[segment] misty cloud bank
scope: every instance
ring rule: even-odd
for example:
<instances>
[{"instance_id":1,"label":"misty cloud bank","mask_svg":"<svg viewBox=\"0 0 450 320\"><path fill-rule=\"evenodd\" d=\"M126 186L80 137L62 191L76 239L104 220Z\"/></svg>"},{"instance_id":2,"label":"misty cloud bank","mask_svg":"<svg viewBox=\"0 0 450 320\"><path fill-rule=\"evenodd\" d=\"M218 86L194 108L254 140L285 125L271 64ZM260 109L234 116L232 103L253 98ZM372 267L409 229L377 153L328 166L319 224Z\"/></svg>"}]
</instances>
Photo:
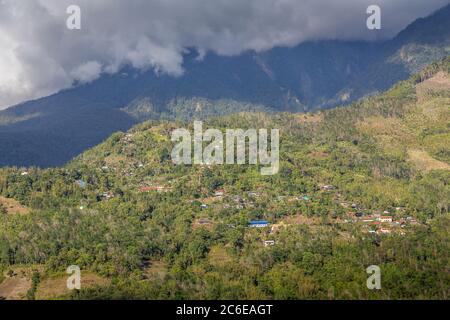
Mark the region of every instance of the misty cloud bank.
<instances>
[{"instance_id":1,"label":"misty cloud bank","mask_svg":"<svg viewBox=\"0 0 450 320\"><path fill-rule=\"evenodd\" d=\"M366 28L366 8L372 4L378 4L382 10L382 37L391 37L418 17L425 16L448 3L448 0L283 0L132 0L128 1L114 0L0 0L0 109L30 99L47 95L72 86L74 82L83 83L93 81L103 73L114 73L127 64L142 69L152 68L156 71L178 76L183 73L183 54L187 48L195 48L201 57L210 50L222 55L235 55L247 50L263 51L278 46L294 46L305 40L326 39L373 39L373 33ZM66 26L66 8L73 4L81 6L81 30L68 30Z\"/></svg>"}]
</instances>

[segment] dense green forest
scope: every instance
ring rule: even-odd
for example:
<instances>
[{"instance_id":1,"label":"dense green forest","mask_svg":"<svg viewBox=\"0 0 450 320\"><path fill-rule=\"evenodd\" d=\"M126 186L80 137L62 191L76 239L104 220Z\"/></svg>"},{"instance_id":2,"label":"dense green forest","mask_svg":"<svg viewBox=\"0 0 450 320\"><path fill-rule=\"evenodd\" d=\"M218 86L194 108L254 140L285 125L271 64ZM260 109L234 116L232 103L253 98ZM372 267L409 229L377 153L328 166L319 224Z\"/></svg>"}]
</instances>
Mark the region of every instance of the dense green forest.
<instances>
[{"instance_id":1,"label":"dense green forest","mask_svg":"<svg viewBox=\"0 0 450 320\"><path fill-rule=\"evenodd\" d=\"M192 123L169 121L148 121L128 131L115 133L104 143L82 154L62 168L2 168L0 174L0 286L21 276L32 282L25 298L112 299L449 299L450 290L450 57L428 67L407 81L401 82L383 94L366 98L349 106L309 114L269 113L243 113L213 118L204 123L204 128L280 128L280 169L277 175L262 176L258 165L173 165L170 155L173 145L170 136L174 128L192 128ZM63 291L47 296L43 293L55 279L66 279L65 269L71 265L79 265L83 273L100 280L74 291ZM377 264L381 270L382 290L368 290L366 267ZM248 228L250 220L268 220L269 227Z\"/></svg>"}]
</instances>

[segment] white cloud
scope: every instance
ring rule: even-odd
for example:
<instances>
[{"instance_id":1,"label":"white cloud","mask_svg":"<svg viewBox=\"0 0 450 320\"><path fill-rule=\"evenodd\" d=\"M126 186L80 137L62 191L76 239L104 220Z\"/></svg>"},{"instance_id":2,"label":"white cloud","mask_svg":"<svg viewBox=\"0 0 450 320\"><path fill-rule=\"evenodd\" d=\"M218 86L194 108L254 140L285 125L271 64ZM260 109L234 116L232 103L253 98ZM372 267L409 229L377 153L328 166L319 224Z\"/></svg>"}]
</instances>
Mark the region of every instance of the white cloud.
<instances>
[{"instance_id":1,"label":"white cloud","mask_svg":"<svg viewBox=\"0 0 450 320\"><path fill-rule=\"evenodd\" d=\"M265 50L277 46L292 46L306 40L317 39L350 39L371 38L366 26L366 6L373 4L373 0L188 0L19 0L0 0L0 108L55 92L73 85L74 81L87 82L94 80L104 72L115 73L126 63L138 68L150 68L176 76L182 74L183 52L188 48L197 48L200 60L209 50L225 55L238 54L245 50ZM423 16L446 4L448 0L377 0L377 4L382 8L382 31L384 36L391 36L418 17ZM82 13L81 30L67 30L66 25L66 8L73 4L80 5Z\"/></svg>"},{"instance_id":2,"label":"white cloud","mask_svg":"<svg viewBox=\"0 0 450 320\"><path fill-rule=\"evenodd\" d=\"M70 74L73 78L73 79L82 83L87 83L92 81L96 79L100 76L102 70L102 66L99 62L95 61L90 61L85 63L84 63L75 68Z\"/></svg>"}]
</instances>

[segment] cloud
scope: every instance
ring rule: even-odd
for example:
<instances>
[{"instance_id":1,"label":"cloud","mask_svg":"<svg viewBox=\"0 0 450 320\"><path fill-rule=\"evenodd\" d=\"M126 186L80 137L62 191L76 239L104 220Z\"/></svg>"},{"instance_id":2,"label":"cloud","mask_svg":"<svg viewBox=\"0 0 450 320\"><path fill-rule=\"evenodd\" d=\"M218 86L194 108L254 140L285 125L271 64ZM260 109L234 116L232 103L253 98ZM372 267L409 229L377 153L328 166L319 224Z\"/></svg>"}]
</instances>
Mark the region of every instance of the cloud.
<instances>
[{"instance_id":1,"label":"cloud","mask_svg":"<svg viewBox=\"0 0 450 320\"><path fill-rule=\"evenodd\" d=\"M79 66L73 70L70 74L73 78L75 80L81 83L87 83L92 81L96 79L100 76L102 70L102 66L99 62L95 61L89 61Z\"/></svg>"},{"instance_id":2,"label":"cloud","mask_svg":"<svg viewBox=\"0 0 450 320\"><path fill-rule=\"evenodd\" d=\"M366 29L366 8L375 2L382 8L382 36L391 37L418 17L426 15L449 2L446 0L281 0L99 0L0 0L0 108L26 100L50 94L71 86L76 82L89 82L99 77L102 72L113 73L119 71L126 64L143 69L152 68L158 72L178 76L183 73L183 54L188 47L198 50L200 60L208 50L223 55L235 55L247 50L263 51L278 46L292 46L306 40L323 39L372 39L374 34ZM73 3L81 7L81 30L68 30L66 26L67 15L66 8Z\"/></svg>"}]
</instances>

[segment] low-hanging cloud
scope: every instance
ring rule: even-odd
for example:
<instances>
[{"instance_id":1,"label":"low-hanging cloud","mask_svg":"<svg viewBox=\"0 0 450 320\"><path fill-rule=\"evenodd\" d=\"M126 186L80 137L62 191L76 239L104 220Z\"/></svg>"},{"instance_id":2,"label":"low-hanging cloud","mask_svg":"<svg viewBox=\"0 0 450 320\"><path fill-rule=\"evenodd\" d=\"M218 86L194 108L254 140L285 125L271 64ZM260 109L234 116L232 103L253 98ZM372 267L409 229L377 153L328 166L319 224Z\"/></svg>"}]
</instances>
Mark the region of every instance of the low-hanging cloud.
<instances>
[{"instance_id":1,"label":"low-hanging cloud","mask_svg":"<svg viewBox=\"0 0 450 320\"><path fill-rule=\"evenodd\" d=\"M325 39L373 39L373 33L366 29L367 7L372 4L380 5L382 12L382 37L392 36L418 17L426 15L446 4L447 0L282 0L70 0L0 0L0 109L30 99L50 94L71 86L75 83L85 83L95 80L103 73L115 73L127 64L142 69L152 68L156 71L178 76L183 73L183 54L187 48L196 48L200 57L210 50L222 55L235 55L247 50L263 51L278 46L292 46L306 40ZM66 28L67 6L76 4L81 8L82 18L81 30L70 30Z\"/></svg>"}]
</instances>

